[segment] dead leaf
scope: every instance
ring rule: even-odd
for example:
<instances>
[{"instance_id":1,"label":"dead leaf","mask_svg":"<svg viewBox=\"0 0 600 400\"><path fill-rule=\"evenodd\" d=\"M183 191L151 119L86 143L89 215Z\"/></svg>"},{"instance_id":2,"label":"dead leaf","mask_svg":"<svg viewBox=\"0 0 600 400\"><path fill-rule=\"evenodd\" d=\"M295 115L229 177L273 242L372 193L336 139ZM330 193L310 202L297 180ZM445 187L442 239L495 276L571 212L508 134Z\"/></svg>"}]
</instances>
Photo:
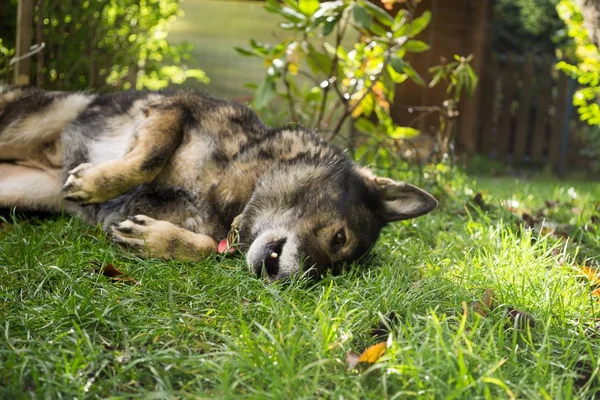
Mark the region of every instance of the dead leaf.
<instances>
[{"instance_id":1,"label":"dead leaf","mask_svg":"<svg viewBox=\"0 0 600 400\"><path fill-rule=\"evenodd\" d=\"M528 228L533 229L535 225L536 221L535 220L531 215L527 213L523 213L522 215L522 219L525 223L525 227Z\"/></svg>"},{"instance_id":2,"label":"dead leaf","mask_svg":"<svg viewBox=\"0 0 600 400\"><path fill-rule=\"evenodd\" d=\"M552 200L545 200L545 204L547 208L553 208L558 205L558 201Z\"/></svg>"},{"instance_id":3,"label":"dead leaf","mask_svg":"<svg viewBox=\"0 0 600 400\"><path fill-rule=\"evenodd\" d=\"M600 285L600 271L596 268L591 267L587 266L584 266L580 267L581 272L587 277L589 281L591 286L593 286ZM600 294L596 294L596 292L600 289L596 289L592 293L597 296L599 296Z\"/></svg>"},{"instance_id":4,"label":"dead leaf","mask_svg":"<svg viewBox=\"0 0 600 400\"><path fill-rule=\"evenodd\" d=\"M600 216L598 215L592 215L591 220L592 224L596 224L600 223Z\"/></svg>"},{"instance_id":5,"label":"dead leaf","mask_svg":"<svg viewBox=\"0 0 600 400\"><path fill-rule=\"evenodd\" d=\"M483 196L481 192L477 192L473 200L473 203L482 209L486 209L486 205L484 201L483 200Z\"/></svg>"},{"instance_id":6,"label":"dead leaf","mask_svg":"<svg viewBox=\"0 0 600 400\"><path fill-rule=\"evenodd\" d=\"M594 368L592 364L589 360L578 360L573 367L573 370L577 373L577 377L574 381L575 386L579 387L579 388L584 386L589 382L592 377L594 372Z\"/></svg>"},{"instance_id":7,"label":"dead leaf","mask_svg":"<svg viewBox=\"0 0 600 400\"><path fill-rule=\"evenodd\" d=\"M387 345L386 341L383 341L369 347L361 354L359 358L359 362L369 363L372 364L376 362L385 352Z\"/></svg>"},{"instance_id":8,"label":"dead leaf","mask_svg":"<svg viewBox=\"0 0 600 400\"><path fill-rule=\"evenodd\" d=\"M366 349L359 355L353 352L348 352L346 358L348 365L348 370L354 369L357 365L362 363L369 364L373 364L378 361L380 357L384 354L387 347L387 341L383 341L371 346Z\"/></svg>"},{"instance_id":9,"label":"dead leaf","mask_svg":"<svg viewBox=\"0 0 600 400\"><path fill-rule=\"evenodd\" d=\"M109 263L101 268L101 274L109 278L114 282L119 282L136 285L139 285L139 282L134 279L130 277L124 276L122 272L117 269L113 264Z\"/></svg>"},{"instance_id":10,"label":"dead leaf","mask_svg":"<svg viewBox=\"0 0 600 400\"><path fill-rule=\"evenodd\" d=\"M487 308L491 308L493 303L494 294L493 289L489 288L486 288L483 295L482 300L483 304L485 304Z\"/></svg>"},{"instance_id":11,"label":"dead leaf","mask_svg":"<svg viewBox=\"0 0 600 400\"><path fill-rule=\"evenodd\" d=\"M507 315L511 323L511 326L507 328L512 328L523 329L527 327L534 328L535 324L534 320L532 316L520 310L516 309L512 307L508 307Z\"/></svg>"},{"instance_id":12,"label":"dead leaf","mask_svg":"<svg viewBox=\"0 0 600 400\"><path fill-rule=\"evenodd\" d=\"M348 352L346 356L346 361L348 365L348 369L349 371L355 369L359 362L359 360L360 356L356 353L352 352Z\"/></svg>"}]
</instances>

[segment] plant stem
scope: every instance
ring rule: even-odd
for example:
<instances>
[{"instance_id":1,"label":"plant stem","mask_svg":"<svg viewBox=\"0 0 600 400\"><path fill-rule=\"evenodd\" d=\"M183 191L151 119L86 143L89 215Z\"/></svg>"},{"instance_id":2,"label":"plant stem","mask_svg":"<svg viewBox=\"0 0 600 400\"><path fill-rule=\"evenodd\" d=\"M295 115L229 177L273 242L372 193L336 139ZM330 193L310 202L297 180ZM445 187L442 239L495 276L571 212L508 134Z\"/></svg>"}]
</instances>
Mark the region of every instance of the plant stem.
<instances>
[{"instance_id":1,"label":"plant stem","mask_svg":"<svg viewBox=\"0 0 600 400\"><path fill-rule=\"evenodd\" d=\"M297 114L295 110L295 105L292 93L291 85L288 79L288 72L289 64L286 64L283 70L282 76L284 84L286 88L286 95L290 111L290 115L293 123L297 123L299 122Z\"/></svg>"}]
</instances>

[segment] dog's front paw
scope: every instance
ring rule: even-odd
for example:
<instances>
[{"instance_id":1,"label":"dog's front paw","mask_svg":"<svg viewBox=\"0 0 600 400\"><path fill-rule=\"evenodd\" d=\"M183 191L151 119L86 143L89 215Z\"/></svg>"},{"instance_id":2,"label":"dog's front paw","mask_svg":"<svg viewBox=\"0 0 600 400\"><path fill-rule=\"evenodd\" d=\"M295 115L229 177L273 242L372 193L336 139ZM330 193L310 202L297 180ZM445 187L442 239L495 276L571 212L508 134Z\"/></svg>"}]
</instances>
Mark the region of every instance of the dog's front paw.
<instances>
[{"instance_id":1,"label":"dog's front paw","mask_svg":"<svg viewBox=\"0 0 600 400\"><path fill-rule=\"evenodd\" d=\"M173 252L176 250L180 228L167 221L159 221L143 215L137 215L111 227L112 239L114 243L133 249L141 253L146 254L152 257L167 259L174 256Z\"/></svg>"},{"instance_id":2,"label":"dog's front paw","mask_svg":"<svg viewBox=\"0 0 600 400\"><path fill-rule=\"evenodd\" d=\"M93 177L91 173L93 166L89 163L83 163L68 172L69 176L62 189L63 197L67 200L88 204L102 202L106 200L98 191L95 185Z\"/></svg>"}]
</instances>

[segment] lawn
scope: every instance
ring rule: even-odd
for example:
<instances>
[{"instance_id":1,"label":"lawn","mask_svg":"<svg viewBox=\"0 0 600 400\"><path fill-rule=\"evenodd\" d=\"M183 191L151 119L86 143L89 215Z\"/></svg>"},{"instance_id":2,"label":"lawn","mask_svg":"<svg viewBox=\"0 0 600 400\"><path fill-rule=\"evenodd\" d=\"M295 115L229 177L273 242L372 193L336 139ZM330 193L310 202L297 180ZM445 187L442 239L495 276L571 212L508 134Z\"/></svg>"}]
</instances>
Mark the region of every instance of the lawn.
<instances>
[{"instance_id":1,"label":"lawn","mask_svg":"<svg viewBox=\"0 0 600 400\"><path fill-rule=\"evenodd\" d=\"M39 220L8 217L0 230L0 398L81 398L85 397L158 398L470 398L552 398L591 397L600 387L597 377L599 346L595 319L600 309L591 284L580 271L581 265L596 266L600 247L599 227L589 221L599 212L600 187L589 183L480 178L476 183L461 173L440 175L434 180L432 171L424 185L442 201L438 210L425 217L392 225L383 234L366 265L353 267L343 276L326 276L318 281L295 280L270 285L248 274L242 257L215 256L199 263L139 259L111 245L99 229L65 216ZM361 364L349 371L346 356L383 340L390 346L374 364ZM569 236L553 234L547 229L523 229L516 214L529 213L534 217L539 210ZM109 262L140 284L115 281L96 272ZM494 302L484 317L474 312L487 287L494 290ZM373 331L391 312L396 315L384 330ZM470 201L480 189L484 195L481 209ZM534 323L522 323L529 315ZM415 181L414 173L403 176Z\"/></svg>"}]
</instances>

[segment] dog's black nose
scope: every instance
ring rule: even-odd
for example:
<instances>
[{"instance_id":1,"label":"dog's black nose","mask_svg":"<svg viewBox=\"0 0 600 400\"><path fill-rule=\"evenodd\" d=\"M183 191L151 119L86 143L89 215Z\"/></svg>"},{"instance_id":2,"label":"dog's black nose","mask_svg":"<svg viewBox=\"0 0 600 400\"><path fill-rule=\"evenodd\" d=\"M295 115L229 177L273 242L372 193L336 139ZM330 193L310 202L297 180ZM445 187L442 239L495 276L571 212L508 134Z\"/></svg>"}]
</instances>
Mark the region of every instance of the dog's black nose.
<instances>
[{"instance_id":1,"label":"dog's black nose","mask_svg":"<svg viewBox=\"0 0 600 400\"><path fill-rule=\"evenodd\" d=\"M257 276L265 275L272 279L278 275L280 266L280 258L282 254L282 251L287 239L285 238L274 242L268 243L264 246L262 260L254 265L254 271Z\"/></svg>"}]
</instances>

